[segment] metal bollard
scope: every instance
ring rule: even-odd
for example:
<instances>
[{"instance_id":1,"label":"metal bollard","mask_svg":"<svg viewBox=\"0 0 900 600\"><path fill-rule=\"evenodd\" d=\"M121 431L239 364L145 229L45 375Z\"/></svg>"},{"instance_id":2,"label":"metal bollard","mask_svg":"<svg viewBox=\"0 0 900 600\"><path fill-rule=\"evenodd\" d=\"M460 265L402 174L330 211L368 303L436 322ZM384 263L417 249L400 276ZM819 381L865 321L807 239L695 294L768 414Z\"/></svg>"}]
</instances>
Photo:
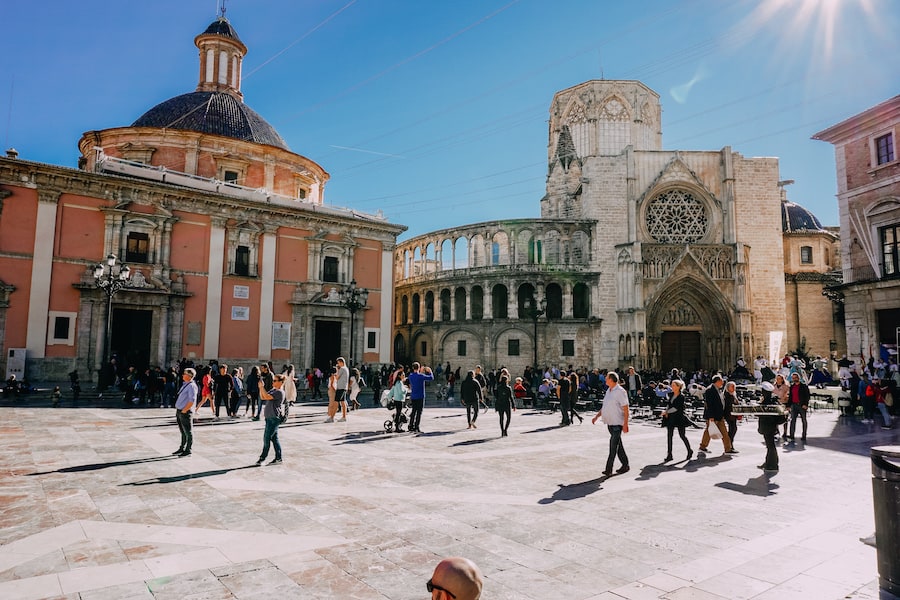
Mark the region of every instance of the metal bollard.
<instances>
[{"instance_id":1,"label":"metal bollard","mask_svg":"<svg viewBox=\"0 0 900 600\"><path fill-rule=\"evenodd\" d=\"M880 446L871 448L873 497L876 532L877 561L880 587L894 595L900 595L900 446Z\"/></svg>"}]
</instances>

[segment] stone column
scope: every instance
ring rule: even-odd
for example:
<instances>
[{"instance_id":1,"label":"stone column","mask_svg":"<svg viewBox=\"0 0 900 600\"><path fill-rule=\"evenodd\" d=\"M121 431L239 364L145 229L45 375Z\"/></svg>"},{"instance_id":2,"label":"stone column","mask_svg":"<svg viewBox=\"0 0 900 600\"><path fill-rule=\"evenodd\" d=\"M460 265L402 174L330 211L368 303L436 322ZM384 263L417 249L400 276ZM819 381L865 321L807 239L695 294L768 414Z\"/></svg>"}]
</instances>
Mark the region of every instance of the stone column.
<instances>
[{"instance_id":1,"label":"stone column","mask_svg":"<svg viewBox=\"0 0 900 600\"><path fill-rule=\"evenodd\" d=\"M221 311L224 259L226 218L214 216L211 220L209 239L209 247L206 306L205 311L203 357L208 359L218 357L219 349L219 338L221 323Z\"/></svg>"},{"instance_id":2,"label":"stone column","mask_svg":"<svg viewBox=\"0 0 900 600\"><path fill-rule=\"evenodd\" d=\"M34 242L32 258L31 286L29 296L26 342L27 358L44 358L46 345L51 282L55 241L57 208L60 192L49 190L38 190L38 198L37 215L34 234Z\"/></svg>"},{"instance_id":3,"label":"stone column","mask_svg":"<svg viewBox=\"0 0 900 600\"><path fill-rule=\"evenodd\" d=\"M266 226L262 238L262 262L259 313L259 325L258 358L262 360L268 359L271 355L275 272L277 245L277 226Z\"/></svg>"},{"instance_id":4,"label":"stone column","mask_svg":"<svg viewBox=\"0 0 900 600\"><path fill-rule=\"evenodd\" d=\"M169 306L163 303L159 308L159 334L157 348L157 356L156 363L162 366L167 365L167 344L169 336Z\"/></svg>"},{"instance_id":5,"label":"stone column","mask_svg":"<svg viewBox=\"0 0 900 600\"><path fill-rule=\"evenodd\" d=\"M380 290L378 294L380 305L378 341L378 363L389 363L391 356L391 334L392 330L391 319L392 314L393 284L392 270L393 262L393 244L383 243L382 250Z\"/></svg>"}]
</instances>

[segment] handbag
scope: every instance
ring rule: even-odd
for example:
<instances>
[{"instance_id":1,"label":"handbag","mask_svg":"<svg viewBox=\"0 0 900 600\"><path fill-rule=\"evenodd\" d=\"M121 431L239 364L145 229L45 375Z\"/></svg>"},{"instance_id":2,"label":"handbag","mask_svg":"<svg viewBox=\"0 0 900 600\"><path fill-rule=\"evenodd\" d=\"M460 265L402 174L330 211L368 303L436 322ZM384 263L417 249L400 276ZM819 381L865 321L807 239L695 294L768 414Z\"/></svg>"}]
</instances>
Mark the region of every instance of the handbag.
<instances>
[{"instance_id":1,"label":"handbag","mask_svg":"<svg viewBox=\"0 0 900 600\"><path fill-rule=\"evenodd\" d=\"M716 422L710 422L707 426L707 432L710 439L718 440L722 438L722 435L715 423Z\"/></svg>"}]
</instances>

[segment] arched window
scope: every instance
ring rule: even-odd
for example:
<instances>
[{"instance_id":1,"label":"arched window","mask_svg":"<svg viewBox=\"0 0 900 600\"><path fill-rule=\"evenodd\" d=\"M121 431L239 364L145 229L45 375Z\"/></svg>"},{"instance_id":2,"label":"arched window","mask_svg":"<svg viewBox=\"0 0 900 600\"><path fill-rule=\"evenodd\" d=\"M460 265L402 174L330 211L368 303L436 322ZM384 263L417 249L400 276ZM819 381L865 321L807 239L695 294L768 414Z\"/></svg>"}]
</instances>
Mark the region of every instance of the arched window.
<instances>
[{"instance_id":1,"label":"arched window","mask_svg":"<svg viewBox=\"0 0 900 600\"><path fill-rule=\"evenodd\" d=\"M517 297L518 319L530 319L534 315L530 314L531 307L535 306L535 290L534 286L528 283L520 285L517 291Z\"/></svg>"},{"instance_id":2,"label":"arched window","mask_svg":"<svg viewBox=\"0 0 900 600\"><path fill-rule=\"evenodd\" d=\"M493 235L491 247L491 265L509 264L513 261L510 260L509 250L510 246L509 237L505 231L499 231Z\"/></svg>"},{"instance_id":3,"label":"arched window","mask_svg":"<svg viewBox=\"0 0 900 600\"><path fill-rule=\"evenodd\" d=\"M394 340L394 362L397 364L403 364L408 362L408 359L405 340L402 335L398 334Z\"/></svg>"},{"instance_id":4,"label":"arched window","mask_svg":"<svg viewBox=\"0 0 900 600\"><path fill-rule=\"evenodd\" d=\"M426 246L425 255L425 263L424 267L423 272L433 272L437 271L437 261L435 253L435 247L434 243L430 243Z\"/></svg>"},{"instance_id":5,"label":"arched window","mask_svg":"<svg viewBox=\"0 0 900 600\"><path fill-rule=\"evenodd\" d=\"M455 303L455 320L460 321L466 321L466 290L462 287L458 287L455 291L454 297Z\"/></svg>"},{"instance_id":6,"label":"arched window","mask_svg":"<svg viewBox=\"0 0 900 600\"><path fill-rule=\"evenodd\" d=\"M412 297L412 321L415 325L420 322L420 311L421 307L420 305L421 299L419 294L415 293Z\"/></svg>"},{"instance_id":7,"label":"arched window","mask_svg":"<svg viewBox=\"0 0 900 600\"><path fill-rule=\"evenodd\" d=\"M541 240L535 238L531 238L528 243L528 264L543 264L543 245Z\"/></svg>"},{"instance_id":8,"label":"arched window","mask_svg":"<svg viewBox=\"0 0 900 600\"><path fill-rule=\"evenodd\" d=\"M501 284L497 284L492 289L492 318L504 319L508 318L508 292L506 287Z\"/></svg>"},{"instance_id":9,"label":"arched window","mask_svg":"<svg viewBox=\"0 0 900 600\"><path fill-rule=\"evenodd\" d=\"M590 317L590 289L583 283L577 283L573 288L573 318L585 319Z\"/></svg>"},{"instance_id":10,"label":"arched window","mask_svg":"<svg viewBox=\"0 0 900 600\"><path fill-rule=\"evenodd\" d=\"M431 290L425 293L425 319L427 323L432 323L434 320L434 294Z\"/></svg>"},{"instance_id":11,"label":"arched window","mask_svg":"<svg viewBox=\"0 0 900 600\"><path fill-rule=\"evenodd\" d=\"M422 258L422 252L420 247L416 247L414 250L413 259L413 265L411 271L411 276L417 276L423 274L423 268L424 264Z\"/></svg>"},{"instance_id":12,"label":"arched window","mask_svg":"<svg viewBox=\"0 0 900 600\"><path fill-rule=\"evenodd\" d=\"M441 243L440 250L441 270L448 270L456 268L453 262L453 243L448 239L446 239Z\"/></svg>"},{"instance_id":13,"label":"arched window","mask_svg":"<svg viewBox=\"0 0 900 600\"><path fill-rule=\"evenodd\" d=\"M464 269L470 267L470 262L468 257L469 245L468 239L464 237L460 237L455 241L454 246L455 261L453 267L455 269Z\"/></svg>"},{"instance_id":14,"label":"arched window","mask_svg":"<svg viewBox=\"0 0 900 600\"><path fill-rule=\"evenodd\" d=\"M552 230L545 233L544 238L544 250L546 253L546 264L554 265L560 263L560 233L554 230Z\"/></svg>"},{"instance_id":15,"label":"arched window","mask_svg":"<svg viewBox=\"0 0 900 600\"><path fill-rule=\"evenodd\" d=\"M470 306L471 304L471 319L477 321L482 321L484 314L484 306L483 289L479 286L474 286L471 291Z\"/></svg>"},{"instance_id":16,"label":"arched window","mask_svg":"<svg viewBox=\"0 0 900 600\"><path fill-rule=\"evenodd\" d=\"M409 319L409 300L408 296L404 295L401 300L401 317L400 324L407 324Z\"/></svg>"},{"instance_id":17,"label":"arched window","mask_svg":"<svg viewBox=\"0 0 900 600\"><path fill-rule=\"evenodd\" d=\"M449 289L442 289L440 297L440 311L442 321L449 321L451 318L451 294Z\"/></svg>"},{"instance_id":18,"label":"arched window","mask_svg":"<svg viewBox=\"0 0 900 600\"><path fill-rule=\"evenodd\" d=\"M545 292L547 303L546 313L548 319L561 319L563 315L562 291L559 285L554 283L552 283L546 286Z\"/></svg>"}]
</instances>

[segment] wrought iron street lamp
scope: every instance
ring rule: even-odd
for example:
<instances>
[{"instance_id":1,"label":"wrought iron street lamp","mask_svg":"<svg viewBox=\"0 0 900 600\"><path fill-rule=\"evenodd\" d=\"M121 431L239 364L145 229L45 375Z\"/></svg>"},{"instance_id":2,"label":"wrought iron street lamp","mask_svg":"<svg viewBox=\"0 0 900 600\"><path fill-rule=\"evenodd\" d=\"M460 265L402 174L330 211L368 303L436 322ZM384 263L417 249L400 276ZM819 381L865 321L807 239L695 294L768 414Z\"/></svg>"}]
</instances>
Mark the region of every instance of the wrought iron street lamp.
<instances>
[{"instance_id":1,"label":"wrought iron street lamp","mask_svg":"<svg viewBox=\"0 0 900 600\"><path fill-rule=\"evenodd\" d=\"M97 287L103 290L107 296L106 319L106 331L103 352L103 367L108 363L111 341L111 320L112 300L115 294L123 288L130 285L130 269L125 263L117 265L115 255L109 254L106 260L106 265L100 263L95 266L93 276Z\"/></svg>"},{"instance_id":2,"label":"wrought iron street lamp","mask_svg":"<svg viewBox=\"0 0 900 600\"><path fill-rule=\"evenodd\" d=\"M348 288L341 293L341 305L350 312L350 351L349 355L351 364L355 363L354 351L355 329L355 314L361 309L365 308L369 292L364 288L359 288L355 279L353 279Z\"/></svg>"},{"instance_id":3,"label":"wrought iron street lamp","mask_svg":"<svg viewBox=\"0 0 900 600\"><path fill-rule=\"evenodd\" d=\"M546 298L542 298L538 304L532 296L525 299L525 311L527 316L533 320L534 327L533 346L533 366L536 371L539 367L537 358L538 336L538 319L546 313L546 307L547 303Z\"/></svg>"}]
</instances>

